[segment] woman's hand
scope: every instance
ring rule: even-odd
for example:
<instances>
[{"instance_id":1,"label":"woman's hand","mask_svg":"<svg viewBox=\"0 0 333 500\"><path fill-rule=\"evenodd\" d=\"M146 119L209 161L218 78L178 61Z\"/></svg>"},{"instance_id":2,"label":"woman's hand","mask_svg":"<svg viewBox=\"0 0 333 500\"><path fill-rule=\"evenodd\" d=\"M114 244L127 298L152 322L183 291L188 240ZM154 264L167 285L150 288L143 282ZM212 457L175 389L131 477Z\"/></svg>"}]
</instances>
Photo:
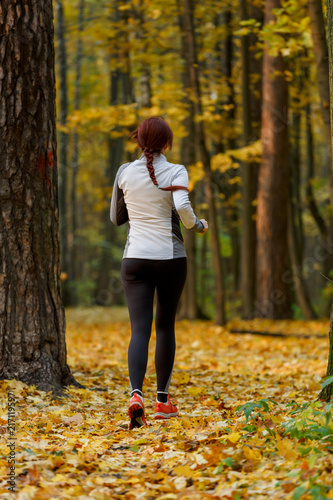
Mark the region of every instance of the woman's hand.
<instances>
[{"instance_id":1,"label":"woman's hand","mask_svg":"<svg viewBox=\"0 0 333 500\"><path fill-rule=\"evenodd\" d=\"M204 219L199 220L202 222L204 226L204 230L200 232L202 233L199 234L203 234L207 232L208 228L208 222Z\"/></svg>"}]
</instances>

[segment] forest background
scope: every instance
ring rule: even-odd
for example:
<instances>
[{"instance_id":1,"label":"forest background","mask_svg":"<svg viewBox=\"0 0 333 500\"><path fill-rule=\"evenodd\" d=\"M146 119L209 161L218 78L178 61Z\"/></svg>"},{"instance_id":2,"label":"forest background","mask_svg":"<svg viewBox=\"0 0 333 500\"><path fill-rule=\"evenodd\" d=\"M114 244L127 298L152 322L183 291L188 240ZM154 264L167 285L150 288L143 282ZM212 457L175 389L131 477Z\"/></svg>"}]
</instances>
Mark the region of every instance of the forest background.
<instances>
[{"instance_id":1,"label":"forest background","mask_svg":"<svg viewBox=\"0 0 333 500\"><path fill-rule=\"evenodd\" d=\"M110 223L109 213L113 182L119 166L140 156L140 151L128 138L142 119L154 115L162 115L174 130L174 147L165 154L169 161L186 165L189 173L192 204L197 215L208 220L211 234L204 237L183 229L188 257L189 274L178 318L214 318L221 324L234 316L307 319L328 316L332 297L332 209L330 156L328 51L326 37L326 7L319 1L287 0L277 10L271 1L207 1L194 4L193 17L181 9L177 1L133 0L116 1L102 0L55 1L59 185L62 287L65 306L99 305L106 306L125 305L120 276L120 266L128 225L117 228ZM264 23L265 5L270 12Z\"/></svg>"}]
</instances>

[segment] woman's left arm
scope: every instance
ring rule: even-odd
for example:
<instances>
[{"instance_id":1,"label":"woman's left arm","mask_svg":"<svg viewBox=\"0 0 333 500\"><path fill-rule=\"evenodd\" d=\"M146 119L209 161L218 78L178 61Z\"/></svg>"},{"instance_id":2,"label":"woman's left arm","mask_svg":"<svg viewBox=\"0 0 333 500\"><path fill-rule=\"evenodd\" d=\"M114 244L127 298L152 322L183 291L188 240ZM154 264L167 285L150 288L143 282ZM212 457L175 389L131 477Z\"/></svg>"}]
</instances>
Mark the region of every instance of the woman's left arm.
<instances>
[{"instance_id":1,"label":"woman's left arm","mask_svg":"<svg viewBox=\"0 0 333 500\"><path fill-rule=\"evenodd\" d=\"M110 213L110 218L113 224L119 226L125 223L129 220L128 215L126 204L124 199L124 195L122 190L118 184L119 177L121 173L127 164L119 168L114 183L111 202Z\"/></svg>"}]
</instances>

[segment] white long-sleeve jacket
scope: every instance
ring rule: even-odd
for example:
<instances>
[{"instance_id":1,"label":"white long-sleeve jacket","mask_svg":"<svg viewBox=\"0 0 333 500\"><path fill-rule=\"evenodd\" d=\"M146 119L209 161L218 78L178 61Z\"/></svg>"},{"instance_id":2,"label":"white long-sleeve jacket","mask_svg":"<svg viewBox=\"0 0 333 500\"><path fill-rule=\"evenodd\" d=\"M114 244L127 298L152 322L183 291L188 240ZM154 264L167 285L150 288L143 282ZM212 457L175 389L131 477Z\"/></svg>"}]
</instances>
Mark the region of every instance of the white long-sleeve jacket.
<instances>
[{"instance_id":1,"label":"white long-sleeve jacket","mask_svg":"<svg viewBox=\"0 0 333 500\"><path fill-rule=\"evenodd\" d=\"M110 212L111 221L118 226L130 221L123 258L141 258L157 260L173 259L186 256L183 240L179 224L179 217L187 229L192 229L202 233L204 226L194 213L186 190L168 191L161 190L153 184L146 166L146 159L144 155L133 162L124 164L118 170L114 183ZM160 187L166 187L172 185L180 185L188 188L188 174L185 166L168 162L164 154L154 156L153 164L157 181Z\"/></svg>"}]
</instances>

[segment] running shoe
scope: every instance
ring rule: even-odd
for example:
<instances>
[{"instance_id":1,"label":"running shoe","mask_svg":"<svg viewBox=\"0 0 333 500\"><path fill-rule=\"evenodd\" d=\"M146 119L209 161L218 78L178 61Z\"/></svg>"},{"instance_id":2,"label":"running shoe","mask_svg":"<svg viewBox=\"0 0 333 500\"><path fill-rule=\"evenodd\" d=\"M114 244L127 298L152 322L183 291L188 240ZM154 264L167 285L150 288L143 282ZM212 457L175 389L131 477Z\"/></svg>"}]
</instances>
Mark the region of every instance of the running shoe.
<instances>
[{"instance_id":1,"label":"running shoe","mask_svg":"<svg viewBox=\"0 0 333 500\"><path fill-rule=\"evenodd\" d=\"M130 402L128 413L130 419L129 430L130 430L136 427L140 427L146 425L147 425L147 423L145 419L144 406L143 400L135 393L131 399Z\"/></svg>"},{"instance_id":2,"label":"running shoe","mask_svg":"<svg viewBox=\"0 0 333 500\"><path fill-rule=\"evenodd\" d=\"M178 411L176 405L175 405L170 402L170 397L168 393L168 403L156 402L155 407L155 414L154 418L157 419L167 419L178 415Z\"/></svg>"}]
</instances>

